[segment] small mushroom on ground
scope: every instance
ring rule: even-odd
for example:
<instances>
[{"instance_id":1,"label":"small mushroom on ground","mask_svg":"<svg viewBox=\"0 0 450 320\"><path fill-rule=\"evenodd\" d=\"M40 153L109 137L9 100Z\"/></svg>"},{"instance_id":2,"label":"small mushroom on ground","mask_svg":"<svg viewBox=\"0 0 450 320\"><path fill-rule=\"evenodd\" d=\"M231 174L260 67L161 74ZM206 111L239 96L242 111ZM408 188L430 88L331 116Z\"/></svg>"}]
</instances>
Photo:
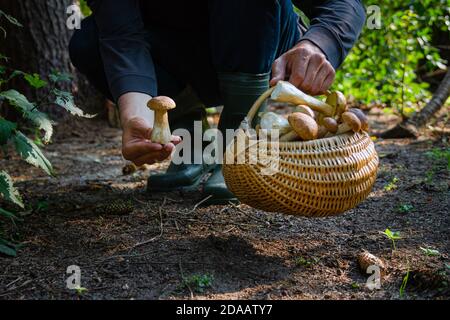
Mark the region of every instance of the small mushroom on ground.
<instances>
[{"instance_id":1,"label":"small mushroom on ground","mask_svg":"<svg viewBox=\"0 0 450 320\"><path fill-rule=\"evenodd\" d=\"M151 135L151 141L156 143L165 144L169 143L171 140L171 133L168 120L168 116L167 111L176 107L175 102L171 98L163 96L159 96L151 99L147 104L148 107L155 112L155 117L154 126Z\"/></svg>"},{"instance_id":2,"label":"small mushroom on ground","mask_svg":"<svg viewBox=\"0 0 450 320\"><path fill-rule=\"evenodd\" d=\"M288 118L289 123L294 131L304 140L312 140L317 138L319 129L318 125L315 120L311 117L305 114L298 112L296 112L289 115Z\"/></svg>"},{"instance_id":3,"label":"small mushroom on ground","mask_svg":"<svg viewBox=\"0 0 450 320\"><path fill-rule=\"evenodd\" d=\"M357 116L361 123L361 130L366 131L366 133L369 129L369 124L367 116L364 113L364 112L359 109L355 108L350 108L348 111L355 114Z\"/></svg>"},{"instance_id":4,"label":"small mushroom on ground","mask_svg":"<svg viewBox=\"0 0 450 320\"><path fill-rule=\"evenodd\" d=\"M349 131L358 132L361 130L361 123L357 116L353 113L349 112L344 112L341 117L343 122L344 123L340 124L336 134L341 134Z\"/></svg>"},{"instance_id":5,"label":"small mushroom on ground","mask_svg":"<svg viewBox=\"0 0 450 320\"><path fill-rule=\"evenodd\" d=\"M380 269L380 273L382 273L383 274L386 270L386 266L384 262L379 258L372 254L366 251L362 251L358 256L358 262L360 269L362 273L366 274L367 270L368 267L372 265L378 266Z\"/></svg>"},{"instance_id":6,"label":"small mushroom on ground","mask_svg":"<svg viewBox=\"0 0 450 320\"><path fill-rule=\"evenodd\" d=\"M303 113L310 116L311 117L315 119L316 118L316 114L315 113L310 107L303 105L299 105L295 108L295 112L298 112Z\"/></svg>"}]
</instances>

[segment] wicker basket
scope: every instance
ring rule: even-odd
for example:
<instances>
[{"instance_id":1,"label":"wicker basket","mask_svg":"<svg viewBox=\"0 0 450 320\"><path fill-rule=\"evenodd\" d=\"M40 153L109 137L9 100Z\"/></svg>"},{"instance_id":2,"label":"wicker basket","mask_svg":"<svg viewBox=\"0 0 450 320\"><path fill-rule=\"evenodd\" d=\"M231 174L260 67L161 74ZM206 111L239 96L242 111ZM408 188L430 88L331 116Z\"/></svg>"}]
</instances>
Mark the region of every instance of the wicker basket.
<instances>
[{"instance_id":1,"label":"wicker basket","mask_svg":"<svg viewBox=\"0 0 450 320\"><path fill-rule=\"evenodd\" d=\"M270 175L262 173L262 169L267 167L267 161L247 161L242 164L236 164L236 159L243 155L235 151L236 147L228 147L225 156L225 163L223 167L223 173L227 186L237 197L241 202L261 210L310 217L322 217L340 214L354 207L367 197L375 181L379 160L372 141L366 133L349 133L327 138L301 142L283 142L275 143L260 140L256 141L257 147L266 146L271 150L278 147L278 157L277 173ZM257 100L247 115L248 123L251 123L256 113L265 99L269 97L271 91L268 91ZM249 153L250 145L241 150L247 160L251 157Z\"/></svg>"}]
</instances>

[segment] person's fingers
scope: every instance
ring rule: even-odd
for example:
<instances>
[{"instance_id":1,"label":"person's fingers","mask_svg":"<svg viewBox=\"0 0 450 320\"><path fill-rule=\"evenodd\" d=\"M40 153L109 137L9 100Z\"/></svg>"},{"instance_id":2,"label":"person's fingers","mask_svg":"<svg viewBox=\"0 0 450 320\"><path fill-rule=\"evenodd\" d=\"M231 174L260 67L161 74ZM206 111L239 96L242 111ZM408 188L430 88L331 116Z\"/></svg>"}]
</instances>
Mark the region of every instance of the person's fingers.
<instances>
[{"instance_id":1,"label":"person's fingers","mask_svg":"<svg viewBox=\"0 0 450 320\"><path fill-rule=\"evenodd\" d=\"M331 69L327 76L323 82L320 90L322 93L326 92L330 87L332 84L335 78L335 72L333 67L331 67Z\"/></svg>"},{"instance_id":2,"label":"person's fingers","mask_svg":"<svg viewBox=\"0 0 450 320\"><path fill-rule=\"evenodd\" d=\"M304 83L308 66L310 62L309 63L310 57L307 55L300 55L294 62L291 69L291 72L289 80L290 83L299 88L301 88L302 84Z\"/></svg>"},{"instance_id":3,"label":"person's fingers","mask_svg":"<svg viewBox=\"0 0 450 320\"><path fill-rule=\"evenodd\" d=\"M137 166L141 166L145 164L146 164L150 165L155 163L156 161L153 156L145 155L147 156L142 156L136 159L132 160L131 161Z\"/></svg>"},{"instance_id":4,"label":"person's fingers","mask_svg":"<svg viewBox=\"0 0 450 320\"><path fill-rule=\"evenodd\" d=\"M178 136L172 135L171 138L171 142L175 145L179 144L182 140L180 136Z\"/></svg>"},{"instance_id":5,"label":"person's fingers","mask_svg":"<svg viewBox=\"0 0 450 320\"><path fill-rule=\"evenodd\" d=\"M139 166L145 164L153 164L156 162L163 161L170 157L171 153L172 152L167 152L166 150L162 150L158 152L154 152L140 156L132 160L135 165Z\"/></svg>"},{"instance_id":6,"label":"person's fingers","mask_svg":"<svg viewBox=\"0 0 450 320\"><path fill-rule=\"evenodd\" d=\"M163 146L163 150L164 152L168 152L169 154L175 149L175 145L172 143L168 143Z\"/></svg>"},{"instance_id":7,"label":"person's fingers","mask_svg":"<svg viewBox=\"0 0 450 320\"><path fill-rule=\"evenodd\" d=\"M322 63L322 65L315 76L313 81L311 90L310 94L314 96L317 95L324 93L321 90L323 83L328 75L330 71L326 65Z\"/></svg>"},{"instance_id":8,"label":"person's fingers","mask_svg":"<svg viewBox=\"0 0 450 320\"><path fill-rule=\"evenodd\" d=\"M270 81L270 86L273 86L277 84L277 82L285 79L286 71L286 60L284 56L281 56L273 62L272 67L272 78Z\"/></svg>"},{"instance_id":9,"label":"person's fingers","mask_svg":"<svg viewBox=\"0 0 450 320\"><path fill-rule=\"evenodd\" d=\"M315 89L319 89L314 87L315 83L314 80L317 75L325 62L324 61L319 55L313 55L310 59L307 68L304 80L300 85L300 89L309 94L312 94Z\"/></svg>"},{"instance_id":10,"label":"person's fingers","mask_svg":"<svg viewBox=\"0 0 450 320\"><path fill-rule=\"evenodd\" d=\"M134 159L142 155L151 153L159 151L163 149L163 147L161 144L153 143L152 142L143 140L144 141L140 141L125 143L123 149L122 148L122 153L125 159L130 160Z\"/></svg>"}]
</instances>

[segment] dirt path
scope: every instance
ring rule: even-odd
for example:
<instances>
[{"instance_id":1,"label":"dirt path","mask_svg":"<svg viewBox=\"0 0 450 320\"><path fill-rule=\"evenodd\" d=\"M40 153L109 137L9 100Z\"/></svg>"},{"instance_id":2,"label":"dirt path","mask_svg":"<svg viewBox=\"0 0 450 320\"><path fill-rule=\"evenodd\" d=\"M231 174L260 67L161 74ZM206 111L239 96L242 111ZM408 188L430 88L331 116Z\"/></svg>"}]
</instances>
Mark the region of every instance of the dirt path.
<instances>
[{"instance_id":1,"label":"dirt path","mask_svg":"<svg viewBox=\"0 0 450 320\"><path fill-rule=\"evenodd\" d=\"M152 172L163 170L165 165L156 165L127 176L122 175L123 160L119 151L120 135L118 130L107 128L98 121L79 122L69 132L60 128L54 143L45 149L58 174L58 178L48 178L39 171L13 161L0 160L0 166L9 170L29 204L24 221L14 225L4 222L8 235L23 243L17 258L0 257L0 299L106 299L175 299L179 298L260 299L398 299L401 282L409 268L410 275L403 298L412 299L419 298L448 299L449 251L449 177L445 164L426 155L427 151L444 147L442 140L425 140L417 142L406 140L377 141L376 146L381 158L379 177L369 198L355 209L339 217L320 219L307 219L260 212L244 205L194 208L201 199L201 192L186 194L174 193L150 195L145 192L146 177ZM388 268L380 290L371 291L365 287L367 277L358 270L356 256L364 248L387 262ZM77 293L66 288L66 267L78 264L82 273L82 285L87 291ZM402 239L396 242L397 251L392 251L390 242L381 232L387 228L400 232ZM437 249L440 255L428 257L419 247ZM118 202L126 205L120 209L113 206Z\"/></svg>"}]
</instances>

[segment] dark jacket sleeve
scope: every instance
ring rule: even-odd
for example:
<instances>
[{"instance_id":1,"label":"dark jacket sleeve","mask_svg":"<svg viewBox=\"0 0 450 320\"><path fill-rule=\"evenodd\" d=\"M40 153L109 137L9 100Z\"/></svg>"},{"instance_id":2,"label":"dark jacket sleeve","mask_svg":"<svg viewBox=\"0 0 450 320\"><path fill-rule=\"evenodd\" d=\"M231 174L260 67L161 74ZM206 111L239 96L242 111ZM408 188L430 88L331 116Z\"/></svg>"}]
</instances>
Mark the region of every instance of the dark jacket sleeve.
<instances>
[{"instance_id":1,"label":"dark jacket sleeve","mask_svg":"<svg viewBox=\"0 0 450 320\"><path fill-rule=\"evenodd\" d=\"M88 2L92 10L99 32L99 42L100 52L103 60L105 72L112 95L116 101L123 94L129 92L139 92L146 93L153 96L156 95L157 87L153 61L151 56L149 44L146 40L146 34L139 4L139 0L92 0Z\"/></svg>"},{"instance_id":2,"label":"dark jacket sleeve","mask_svg":"<svg viewBox=\"0 0 450 320\"><path fill-rule=\"evenodd\" d=\"M341 65L345 58L356 41L363 27L365 20L365 10L361 0L327 0L323 1L317 0L299 0L293 2L310 20L310 25L305 34L303 35L302 40L306 39L317 45L325 54L332 65L336 68Z\"/></svg>"}]
</instances>

